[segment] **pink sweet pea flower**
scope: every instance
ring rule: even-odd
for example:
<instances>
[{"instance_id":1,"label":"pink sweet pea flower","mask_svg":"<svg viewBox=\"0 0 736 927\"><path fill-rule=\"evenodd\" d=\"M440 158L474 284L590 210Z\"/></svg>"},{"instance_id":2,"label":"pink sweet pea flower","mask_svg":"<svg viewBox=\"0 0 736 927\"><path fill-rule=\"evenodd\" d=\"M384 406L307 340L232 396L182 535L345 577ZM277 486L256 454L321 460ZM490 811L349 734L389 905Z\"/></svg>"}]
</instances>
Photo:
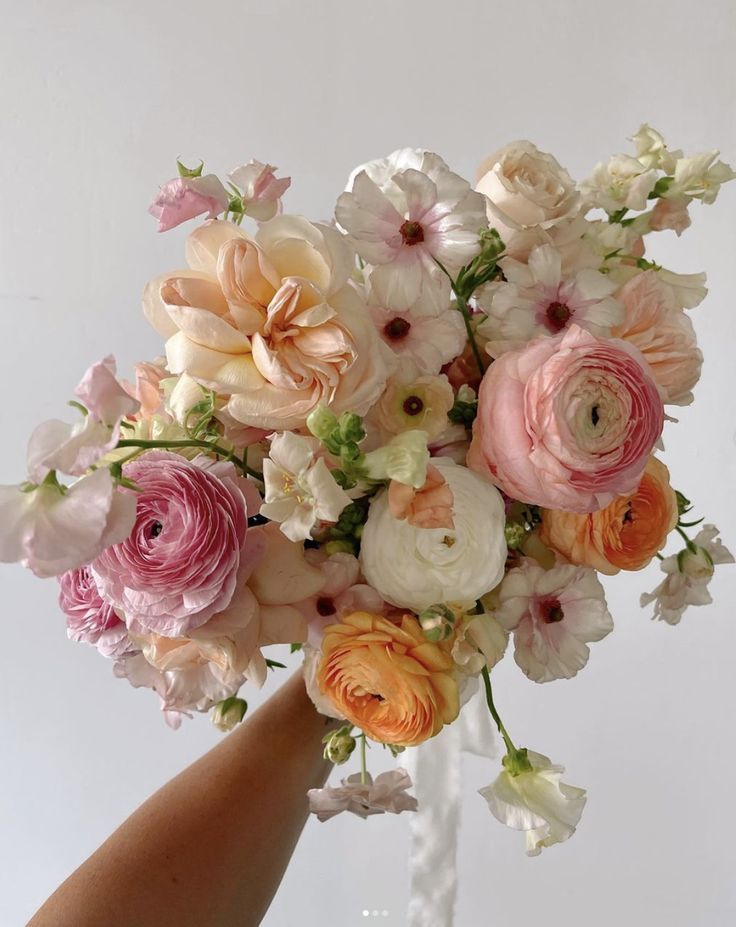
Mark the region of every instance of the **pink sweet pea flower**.
<instances>
[{"instance_id":1,"label":"pink sweet pea flower","mask_svg":"<svg viewBox=\"0 0 736 927\"><path fill-rule=\"evenodd\" d=\"M228 175L231 182L241 190L245 214L260 222L266 222L281 212L281 198L291 184L291 177L275 178L276 167L252 160L237 168Z\"/></svg>"},{"instance_id":2,"label":"pink sweet pea flower","mask_svg":"<svg viewBox=\"0 0 736 927\"><path fill-rule=\"evenodd\" d=\"M158 232L167 231L190 219L206 214L207 218L215 218L226 210L230 197L221 182L215 175L210 174L198 177L177 177L165 183L147 211L158 220Z\"/></svg>"},{"instance_id":3,"label":"pink sweet pea flower","mask_svg":"<svg viewBox=\"0 0 736 927\"><path fill-rule=\"evenodd\" d=\"M308 794L310 809L322 823L345 810L364 818L372 814L387 813L397 814L406 811L416 811L418 806L416 798L408 794L407 790L412 787L412 781L406 770L399 768L379 774L374 781L367 773L364 782L359 772L342 780L341 786L309 790Z\"/></svg>"}]
</instances>

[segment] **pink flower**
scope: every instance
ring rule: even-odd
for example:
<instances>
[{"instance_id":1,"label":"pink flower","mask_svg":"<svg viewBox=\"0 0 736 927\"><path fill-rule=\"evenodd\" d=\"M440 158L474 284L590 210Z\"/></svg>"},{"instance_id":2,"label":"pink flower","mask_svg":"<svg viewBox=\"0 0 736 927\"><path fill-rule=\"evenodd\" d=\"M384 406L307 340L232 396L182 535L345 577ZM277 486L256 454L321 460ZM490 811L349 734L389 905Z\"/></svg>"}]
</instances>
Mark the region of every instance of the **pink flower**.
<instances>
[{"instance_id":1,"label":"pink flower","mask_svg":"<svg viewBox=\"0 0 736 927\"><path fill-rule=\"evenodd\" d=\"M399 814L404 811L416 811L418 806L416 798L407 794L407 789L412 788L412 782L406 770L400 768L379 774L374 781L370 774L366 774L364 783L359 772L342 780L341 787L328 787L321 789L313 789L308 792L310 810L322 823L345 810L364 818L372 814L385 813Z\"/></svg>"},{"instance_id":2,"label":"pink flower","mask_svg":"<svg viewBox=\"0 0 736 927\"><path fill-rule=\"evenodd\" d=\"M234 467L231 463L216 463L201 457L192 462L174 453L151 451L126 465L125 476L138 486L136 521L130 538L104 552L91 566L102 597L125 615L128 626L135 633L150 632L170 637L181 637L204 624L213 616L227 607L234 594L246 532L248 514L246 500Z\"/></svg>"},{"instance_id":3,"label":"pink flower","mask_svg":"<svg viewBox=\"0 0 736 927\"><path fill-rule=\"evenodd\" d=\"M135 498L117 490L108 469L99 469L75 482L71 487L61 487L55 482L45 481L34 489L18 486L0 486L0 562L19 562L42 578L60 575L89 563L108 546L122 542L129 535L135 520Z\"/></svg>"},{"instance_id":4,"label":"pink flower","mask_svg":"<svg viewBox=\"0 0 736 927\"><path fill-rule=\"evenodd\" d=\"M126 392L140 403L140 416L145 419L149 419L163 411L164 402L161 385L162 380L169 378L171 374L166 370L164 360L160 359L157 363L141 362L134 364L135 383L122 382Z\"/></svg>"},{"instance_id":5,"label":"pink flower","mask_svg":"<svg viewBox=\"0 0 736 927\"><path fill-rule=\"evenodd\" d=\"M649 218L649 225L651 229L656 231L667 230L674 230L678 237L692 224L688 210L689 198L685 197L659 198Z\"/></svg>"},{"instance_id":6,"label":"pink flower","mask_svg":"<svg viewBox=\"0 0 736 927\"><path fill-rule=\"evenodd\" d=\"M408 310L400 312L373 306L370 311L379 336L401 360L412 360L421 375L437 375L442 367L455 359L464 349L467 337L462 316L456 309L443 309L435 315L415 314Z\"/></svg>"},{"instance_id":7,"label":"pink flower","mask_svg":"<svg viewBox=\"0 0 736 927\"><path fill-rule=\"evenodd\" d=\"M67 633L70 640L91 644L96 647L103 656L117 658L131 648L131 644L126 627L111 605L103 601L88 565L67 572L58 578L60 586L59 597L60 608L67 617Z\"/></svg>"},{"instance_id":8,"label":"pink flower","mask_svg":"<svg viewBox=\"0 0 736 927\"><path fill-rule=\"evenodd\" d=\"M562 678L571 678L586 665L589 657L588 643L602 640L613 628L613 621L606 604L603 588L593 568L564 564L545 570L531 558L523 558L520 566L509 571L498 590L498 604L492 615L506 631L513 633L515 646L514 656L516 662L528 678L540 683Z\"/></svg>"},{"instance_id":9,"label":"pink flower","mask_svg":"<svg viewBox=\"0 0 736 927\"><path fill-rule=\"evenodd\" d=\"M575 325L555 338L541 338L529 344L525 349L504 354L489 368L481 384L468 466L486 476L510 497L549 508L585 513L607 506L615 496L635 491L652 449L663 429L664 411L655 380L638 350L625 342L600 339Z\"/></svg>"},{"instance_id":10,"label":"pink flower","mask_svg":"<svg viewBox=\"0 0 736 927\"><path fill-rule=\"evenodd\" d=\"M453 494L445 479L436 467L428 466L426 483L418 490L392 480L389 485L388 494L389 509L393 517L400 520L406 519L409 524L422 528L439 528L454 529L453 510Z\"/></svg>"},{"instance_id":11,"label":"pink flower","mask_svg":"<svg viewBox=\"0 0 736 927\"><path fill-rule=\"evenodd\" d=\"M280 199L291 184L291 177L275 178L276 167L252 159L246 164L232 171L228 176L234 185L240 189L245 213L260 222L267 221L279 214L281 207Z\"/></svg>"},{"instance_id":12,"label":"pink flower","mask_svg":"<svg viewBox=\"0 0 736 927\"><path fill-rule=\"evenodd\" d=\"M190 219L206 214L211 219L221 214L228 206L230 198L225 188L214 174L197 177L177 177L165 183L147 211L158 220L158 232L167 231Z\"/></svg>"}]
</instances>

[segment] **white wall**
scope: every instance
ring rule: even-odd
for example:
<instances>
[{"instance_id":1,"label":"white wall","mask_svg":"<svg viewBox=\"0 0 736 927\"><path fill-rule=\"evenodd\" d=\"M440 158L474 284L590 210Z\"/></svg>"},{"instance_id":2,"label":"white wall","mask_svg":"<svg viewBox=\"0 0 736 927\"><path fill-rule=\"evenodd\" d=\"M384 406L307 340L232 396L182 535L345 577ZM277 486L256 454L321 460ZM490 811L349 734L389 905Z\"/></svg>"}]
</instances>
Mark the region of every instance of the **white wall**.
<instances>
[{"instance_id":1,"label":"white wall","mask_svg":"<svg viewBox=\"0 0 736 927\"><path fill-rule=\"evenodd\" d=\"M161 349L139 312L139 294L149 275L182 264L183 231L157 237L146 207L158 183L171 175L174 157L205 158L208 167L222 172L250 157L270 160L295 178L286 206L315 218L327 218L350 168L404 144L431 147L468 177L481 157L508 140L528 136L580 177L648 119L675 144L693 150L720 145L727 160L736 161L733 46L736 21L733 0L499 2L476 0L405 2L333 0L195 0L101 3L95 0L2 0L0 162L0 426L3 436L0 483L24 478L24 441L36 421L64 413L64 404L85 365L113 349L123 369ZM509 661L497 672L498 701L516 738L568 765L568 780L589 788L590 801L577 836L533 861L523 855L520 836L497 825L474 790L496 773L479 761L468 762L458 924L464 927L506 923L609 927L647 923L672 927L719 927L735 922L733 774L736 740L733 720L736 568L722 568L713 585L714 607L691 611L678 629L651 623L637 605L639 592L657 583L656 568L608 583L617 632L594 648L589 666L572 682L536 687ZM218 738L203 717L171 733L159 718L155 696L128 688L92 650L67 642L52 580L42 583L18 568L3 567L2 584L0 823L0 923L20 925L50 892L146 796ZM676 270L708 270L712 295L693 313L707 360L696 402L664 436L674 480L736 547L735 405L733 395L736 269L733 184L713 209L694 208L694 227L680 240L661 235L657 254ZM342 819L325 824L310 822L266 925L364 925L363 908L390 911L379 923L402 925L406 895L406 818Z\"/></svg>"}]
</instances>

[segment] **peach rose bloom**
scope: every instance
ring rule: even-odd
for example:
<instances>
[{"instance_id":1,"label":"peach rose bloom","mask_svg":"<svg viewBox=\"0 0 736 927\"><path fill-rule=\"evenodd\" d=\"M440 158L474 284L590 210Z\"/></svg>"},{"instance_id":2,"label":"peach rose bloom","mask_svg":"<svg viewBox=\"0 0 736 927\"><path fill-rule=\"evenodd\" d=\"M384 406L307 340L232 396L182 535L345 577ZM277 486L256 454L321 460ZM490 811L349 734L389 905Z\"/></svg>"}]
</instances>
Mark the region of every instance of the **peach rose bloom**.
<instances>
[{"instance_id":1,"label":"peach rose bloom","mask_svg":"<svg viewBox=\"0 0 736 927\"><path fill-rule=\"evenodd\" d=\"M283 215L261 225L254 239L228 221L207 222L191 234L185 248L190 269L162 275L149 283L144 294L144 312L155 329L166 338L167 367L174 374L185 374L229 399L226 410L237 421L256 428L282 431L302 427L309 413L320 404L329 405L336 414L348 409L362 415L379 397L396 362L389 348L381 342L359 291L349 280L354 264L354 253L342 234L330 226L313 224L299 216Z\"/></svg>"},{"instance_id":2,"label":"peach rose bloom","mask_svg":"<svg viewBox=\"0 0 736 927\"><path fill-rule=\"evenodd\" d=\"M419 490L393 480L389 483L388 498L389 509L393 517L400 520L406 519L414 527L455 529L452 510L454 498L451 490L444 477L436 467L428 466L425 484Z\"/></svg>"},{"instance_id":3,"label":"peach rose bloom","mask_svg":"<svg viewBox=\"0 0 736 927\"><path fill-rule=\"evenodd\" d=\"M453 673L453 662L447 642L433 643L427 641L415 617L405 613L397 624L382 616L363 612L356 612L345 617L341 623L327 626L322 644L322 658L316 675L320 691L330 699L338 711L375 741L403 746L414 746L437 734L443 726L454 721L459 712L458 688Z\"/></svg>"},{"instance_id":4,"label":"peach rose bloom","mask_svg":"<svg viewBox=\"0 0 736 927\"><path fill-rule=\"evenodd\" d=\"M677 524L678 512L676 496L670 485L668 468L655 457L651 456L639 486L634 493L617 498L604 509L585 515L545 509L542 514L541 540L575 565L588 565L605 574L612 575L622 570L639 570L646 566L665 543L668 535Z\"/></svg>"},{"instance_id":5,"label":"peach rose bloom","mask_svg":"<svg viewBox=\"0 0 736 927\"><path fill-rule=\"evenodd\" d=\"M612 336L626 341L638 348L650 367L665 404L688 405L693 401L692 389L699 380L703 356L697 345L695 332L689 317L676 303L670 287L666 285L655 271L651 270L637 275L628 281L617 294L617 298L625 306L625 321L612 331Z\"/></svg>"}]
</instances>

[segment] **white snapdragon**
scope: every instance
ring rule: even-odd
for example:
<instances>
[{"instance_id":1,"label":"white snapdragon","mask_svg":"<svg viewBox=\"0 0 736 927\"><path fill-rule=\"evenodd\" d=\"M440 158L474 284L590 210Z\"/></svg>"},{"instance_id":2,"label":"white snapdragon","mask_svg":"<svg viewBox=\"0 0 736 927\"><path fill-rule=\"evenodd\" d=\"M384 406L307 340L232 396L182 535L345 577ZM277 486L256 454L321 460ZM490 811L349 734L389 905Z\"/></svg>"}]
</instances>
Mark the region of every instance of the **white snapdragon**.
<instances>
[{"instance_id":1,"label":"white snapdragon","mask_svg":"<svg viewBox=\"0 0 736 927\"><path fill-rule=\"evenodd\" d=\"M319 521L336 522L344 508L350 503L351 499L334 479L323 457L318 456L320 445L319 441L287 432L272 437L269 457L263 460L263 471L265 487L265 500L260 511L266 517L280 524L282 532L293 542L310 539L312 530Z\"/></svg>"},{"instance_id":2,"label":"white snapdragon","mask_svg":"<svg viewBox=\"0 0 736 927\"><path fill-rule=\"evenodd\" d=\"M648 196L652 191L658 179L658 171L652 168L646 168L638 158L623 154L613 156L607 163L599 163L594 169L591 175L580 187L586 204L591 207L601 207L611 214L624 208L639 211L646 208Z\"/></svg>"}]
</instances>

